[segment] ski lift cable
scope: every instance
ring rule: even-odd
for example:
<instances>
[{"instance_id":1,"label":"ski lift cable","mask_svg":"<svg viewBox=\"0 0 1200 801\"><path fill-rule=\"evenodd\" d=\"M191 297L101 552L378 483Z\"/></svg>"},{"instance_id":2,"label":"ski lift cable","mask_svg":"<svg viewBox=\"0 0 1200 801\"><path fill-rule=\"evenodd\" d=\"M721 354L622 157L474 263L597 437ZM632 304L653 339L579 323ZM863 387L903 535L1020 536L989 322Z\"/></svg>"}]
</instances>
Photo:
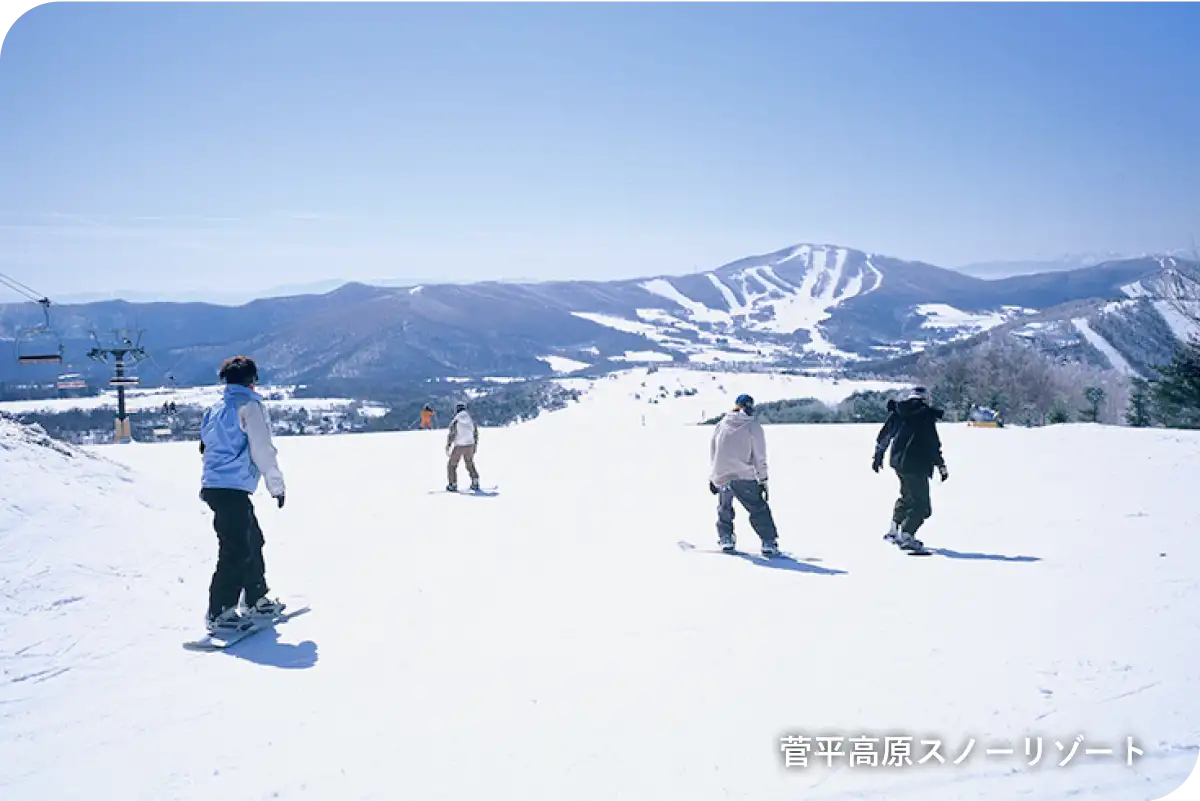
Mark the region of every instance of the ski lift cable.
<instances>
[{"instance_id":1,"label":"ski lift cable","mask_svg":"<svg viewBox=\"0 0 1200 801\"><path fill-rule=\"evenodd\" d=\"M174 391L178 389L176 382L172 374L172 370L168 370L162 367L160 363L155 359L153 353L146 351L146 357L162 374L164 379L172 384L170 388Z\"/></svg>"},{"instance_id":2,"label":"ski lift cable","mask_svg":"<svg viewBox=\"0 0 1200 801\"><path fill-rule=\"evenodd\" d=\"M41 296L28 285L0 272L0 283L41 306L45 323L19 329L17 337L17 359L20 364L59 364L63 361L64 351L62 342L52 330L49 310L52 302L47 297Z\"/></svg>"},{"instance_id":3,"label":"ski lift cable","mask_svg":"<svg viewBox=\"0 0 1200 801\"><path fill-rule=\"evenodd\" d=\"M3 273L0 273L0 282L7 286L14 291L33 301L42 304L44 307L49 305L49 298L36 292L30 287Z\"/></svg>"}]
</instances>

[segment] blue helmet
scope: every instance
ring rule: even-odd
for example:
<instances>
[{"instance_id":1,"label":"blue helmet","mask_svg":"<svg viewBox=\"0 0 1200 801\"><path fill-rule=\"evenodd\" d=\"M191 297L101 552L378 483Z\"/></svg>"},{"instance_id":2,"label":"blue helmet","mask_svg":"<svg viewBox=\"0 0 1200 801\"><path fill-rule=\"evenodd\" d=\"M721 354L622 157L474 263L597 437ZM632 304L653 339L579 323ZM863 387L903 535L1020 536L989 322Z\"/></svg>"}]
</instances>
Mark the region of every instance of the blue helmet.
<instances>
[{"instance_id":1,"label":"blue helmet","mask_svg":"<svg viewBox=\"0 0 1200 801\"><path fill-rule=\"evenodd\" d=\"M740 394L735 401L736 406L740 408L748 414L753 414L755 403L753 397L747 394Z\"/></svg>"}]
</instances>

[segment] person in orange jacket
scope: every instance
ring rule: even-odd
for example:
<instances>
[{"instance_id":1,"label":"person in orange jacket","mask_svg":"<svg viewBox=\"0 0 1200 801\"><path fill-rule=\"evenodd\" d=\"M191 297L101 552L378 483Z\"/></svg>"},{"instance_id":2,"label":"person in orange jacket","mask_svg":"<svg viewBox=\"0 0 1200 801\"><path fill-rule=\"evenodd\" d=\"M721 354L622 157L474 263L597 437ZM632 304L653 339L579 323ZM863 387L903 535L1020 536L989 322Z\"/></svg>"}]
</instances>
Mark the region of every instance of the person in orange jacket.
<instances>
[{"instance_id":1,"label":"person in orange jacket","mask_svg":"<svg viewBox=\"0 0 1200 801\"><path fill-rule=\"evenodd\" d=\"M426 405L421 412L420 419L420 429L434 429L434 419L436 414L430 405Z\"/></svg>"}]
</instances>

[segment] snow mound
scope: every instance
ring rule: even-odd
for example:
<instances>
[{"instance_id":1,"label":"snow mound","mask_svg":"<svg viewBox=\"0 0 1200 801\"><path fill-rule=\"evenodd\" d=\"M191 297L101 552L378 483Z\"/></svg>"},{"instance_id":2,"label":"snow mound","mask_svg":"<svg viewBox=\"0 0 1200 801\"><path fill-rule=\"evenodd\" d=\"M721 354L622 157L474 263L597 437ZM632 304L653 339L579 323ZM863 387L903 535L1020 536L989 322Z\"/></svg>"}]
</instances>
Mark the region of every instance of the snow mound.
<instances>
[{"instance_id":1,"label":"snow mound","mask_svg":"<svg viewBox=\"0 0 1200 801\"><path fill-rule=\"evenodd\" d=\"M25 426L0 416L0 599L0 731L3 727L5 692L22 683L47 681L68 671L61 658L85 639L101 636L96 631L81 633L71 619L78 607L94 603L98 596L120 591L125 577L136 575L139 536L127 537L121 533L121 520L136 521L136 508L129 508L133 475L130 469L82 449L50 439L39 426Z\"/></svg>"}]
</instances>

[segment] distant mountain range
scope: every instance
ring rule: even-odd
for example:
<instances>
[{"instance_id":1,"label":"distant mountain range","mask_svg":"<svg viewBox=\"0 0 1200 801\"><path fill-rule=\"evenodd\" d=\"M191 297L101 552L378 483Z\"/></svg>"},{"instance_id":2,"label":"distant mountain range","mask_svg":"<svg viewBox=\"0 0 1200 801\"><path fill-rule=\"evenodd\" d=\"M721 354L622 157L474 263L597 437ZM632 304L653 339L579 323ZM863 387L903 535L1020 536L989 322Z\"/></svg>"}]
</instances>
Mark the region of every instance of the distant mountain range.
<instances>
[{"instance_id":1,"label":"distant mountain range","mask_svg":"<svg viewBox=\"0 0 1200 801\"><path fill-rule=\"evenodd\" d=\"M281 285L255 291L196 290L180 292L149 292L138 290L120 290L109 292L100 292L69 294L54 297L54 301L59 304L74 305L120 300L138 303L206 303L225 306L237 306L261 299L313 294L324 294L335 290L350 282L342 279L328 279L309 283ZM417 278L413 279L378 279L366 283L378 286L409 286L429 280Z\"/></svg>"},{"instance_id":2,"label":"distant mountain range","mask_svg":"<svg viewBox=\"0 0 1200 801\"><path fill-rule=\"evenodd\" d=\"M834 245L800 244L696 274L613 281L430 283L396 287L349 283L328 291L258 299L240 306L115 300L54 306L52 321L68 346L68 364L58 368L18 367L11 358L0 362L0 380L53 376L56 370L85 372L100 380L106 369L84 359L91 331L140 327L154 360L138 367L145 382L155 383L168 373L179 383L210 383L219 360L238 351L258 358L265 381L324 385L405 382L448 377L543 376L651 362L706 363L747 361L786 367L841 366L898 358L996 328L1078 358L1135 372L1168 351L1190 329L1162 300L1163 277L1197 265L1169 256L1115 260L1079 268L986 280L949 269ZM0 337L13 338L20 327L37 323L41 311L32 304L0 305Z\"/></svg>"}]
</instances>

